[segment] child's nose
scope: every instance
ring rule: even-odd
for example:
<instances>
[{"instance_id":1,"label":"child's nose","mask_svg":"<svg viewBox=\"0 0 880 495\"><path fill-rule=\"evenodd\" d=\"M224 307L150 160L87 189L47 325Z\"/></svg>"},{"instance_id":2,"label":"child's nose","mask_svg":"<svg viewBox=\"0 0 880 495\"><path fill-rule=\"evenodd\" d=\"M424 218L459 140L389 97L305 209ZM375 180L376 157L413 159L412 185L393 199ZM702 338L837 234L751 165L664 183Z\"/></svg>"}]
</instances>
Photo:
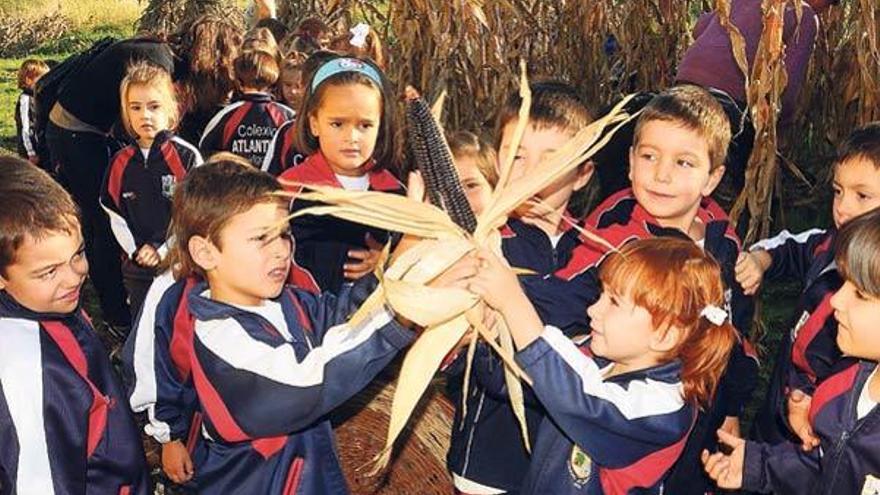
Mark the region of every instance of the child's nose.
<instances>
[{"instance_id":1,"label":"child's nose","mask_svg":"<svg viewBox=\"0 0 880 495\"><path fill-rule=\"evenodd\" d=\"M672 164L666 160L660 160L655 169L655 175L654 179L658 182L667 183L671 181Z\"/></svg>"},{"instance_id":2,"label":"child's nose","mask_svg":"<svg viewBox=\"0 0 880 495\"><path fill-rule=\"evenodd\" d=\"M849 283L847 282L832 296L829 302L832 307L835 311L842 311L845 298L845 292L849 287Z\"/></svg>"}]
</instances>

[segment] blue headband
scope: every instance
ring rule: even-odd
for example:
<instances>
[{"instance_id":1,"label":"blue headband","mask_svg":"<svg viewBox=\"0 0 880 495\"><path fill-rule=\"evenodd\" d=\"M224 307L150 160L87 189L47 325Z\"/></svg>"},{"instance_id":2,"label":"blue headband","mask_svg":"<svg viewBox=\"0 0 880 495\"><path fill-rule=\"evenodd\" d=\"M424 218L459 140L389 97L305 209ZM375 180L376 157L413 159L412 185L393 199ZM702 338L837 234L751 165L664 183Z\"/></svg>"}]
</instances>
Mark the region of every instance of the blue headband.
<instances>
[{"instance_id":1,"label":"blue headband","mask_svg":"<svg viewBox=\"0 0 880 495\"><path fill-rule=\"evenodd\" d=\"M368 64L360 60L352 58L337 58L324 63L314 74L311 85L311 91L314 92L318 86L328 78L334 75L345 72L353 72L362 74L371 80L382 90L384 90L381 76L377 70Z\"/></svg>"}]
</instances>

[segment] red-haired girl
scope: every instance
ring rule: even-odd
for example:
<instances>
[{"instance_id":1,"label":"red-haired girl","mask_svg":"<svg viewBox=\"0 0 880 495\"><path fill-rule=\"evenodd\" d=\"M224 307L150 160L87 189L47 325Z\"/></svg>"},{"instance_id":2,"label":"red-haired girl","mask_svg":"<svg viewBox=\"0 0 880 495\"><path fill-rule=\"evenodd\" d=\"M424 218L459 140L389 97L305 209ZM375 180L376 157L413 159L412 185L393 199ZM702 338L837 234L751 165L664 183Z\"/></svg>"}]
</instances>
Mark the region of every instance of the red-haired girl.
<instances>
[{"instance_id":1,"label":"red-haired girl","mask_svg":"<svg viewBox=\"0 0 880 495\"><path fill-rule=\"evenodd\" d=\"M604 293L588 310L592 327L591 338L576 344L552 326L545 327L517 282L515 274L490 252L479 253L481 269L468 286L504 317L518 349L516 360L533 382L534 392L548 413L532 446L532 462L519 493L590 494L662 493L665 476L681 454L700 408L709 406L737 336L725 310L719 264L692 242L668 237L634 241L609 257L599 270Z\"/></svg>"}]
</instances>

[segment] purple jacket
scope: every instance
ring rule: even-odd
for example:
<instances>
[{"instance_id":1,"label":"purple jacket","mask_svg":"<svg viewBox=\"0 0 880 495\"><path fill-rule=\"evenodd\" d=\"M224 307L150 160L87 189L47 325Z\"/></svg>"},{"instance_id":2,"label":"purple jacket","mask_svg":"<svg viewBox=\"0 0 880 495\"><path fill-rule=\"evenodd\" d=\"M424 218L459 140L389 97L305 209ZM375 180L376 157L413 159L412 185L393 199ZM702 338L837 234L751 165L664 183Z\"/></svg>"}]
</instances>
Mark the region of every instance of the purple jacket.
<instances>
[{"instance_id":1,"label":"purple jacket","mask_svg":"<svg viewBox=\"0 0 880 495\"><path fill-rule=\"evenodd\" d=\"M702 15L695 27L693 43L684 54L678 68L676 81L692 83L725 91L738 101L745 102L744 78L734 59L729 36L726 29L720 23L717 13L713 11ZM788 78L788 83L782 96L781 124L789 123L793 115L797 97L803 84L807 67L813 48L818 28L818 17L810 7L804 4L801 21L798 26L795 9L789 7L786 12L783 33L783 42L785 46L785 62ZM745 41L748 63L752 66L763 27L761 0L731 0L731 21L741 31Z\"/></svg>"}]
</instances>

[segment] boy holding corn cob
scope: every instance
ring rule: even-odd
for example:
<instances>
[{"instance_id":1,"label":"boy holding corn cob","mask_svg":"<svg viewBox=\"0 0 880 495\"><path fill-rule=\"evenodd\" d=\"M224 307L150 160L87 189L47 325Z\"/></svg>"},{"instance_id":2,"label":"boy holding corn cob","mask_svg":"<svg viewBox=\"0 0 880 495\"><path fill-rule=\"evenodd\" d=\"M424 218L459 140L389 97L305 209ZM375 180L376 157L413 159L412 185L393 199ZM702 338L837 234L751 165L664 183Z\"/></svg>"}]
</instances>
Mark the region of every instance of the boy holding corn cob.
<instances>
[{"instance_id":1,"label":"boy holding corn cob","mask_svg":"<svg viewBox=\"0 0 880 495\"><path fill-rule=\"evenodd\" d=\"M757 361L746 340L753 313L753 302L736 282L734 267L741 248L740 243L725 213L709 196L724 175L723 163L730 138L729 123L720 105L703 89L692 86L679 86L661 93L648 104L639 117L629 157L632 187L607 198L586 220L586 227L618 248L631 240L662 236L682 237L696 242L720 262L726 289L726 302L730 307L731 321L740 334L740 343L735 347L712 407L702 413L678 466L674 469L667 486L670 493L703 493L710 488L709 481L698 470L698 454L701 446L714 444L714 431L720 426L732 433L739 435L739 417L754 388L757 376ZM606 248L584 238L568 265L551 276L527 276L522 279L527 293L545 323L567 330L588 329L590 324L586 310L599 296L598 268L608 253Z\"/></svg>"},{"instance_id":2,"label":"boy holding corn cob","mask_svg":"<svg viewBox=\"0 0 880 495\"><path fill-rule=\"evenodd\" d=\"M456 411L450 449L447 461L458 491L469 494L495 494L518 490L530 462L529 454L522 441L519 424L503 386L503 365L481 344L477 352L466 404L467 416L462 416L463 408ZM577 222L568 215L568 207L573 194L587 184L593 173L593 163L585 163L545 189L521 207L502 229L502 250L511 266L526 269L541 275L549 274L565 266L579 242L577 231L571 226ZM561 82L549 81L531 84L532 102L527 128L517 149L511 148L521 100L518 93L511 94L499 113L496 129L496 143L500 163L514 154L510 180L528 175L531 168L569 141L578 131L594 120L575 89ZM527 389L526 394L526 422L532 439L544 415L542 408ZM456 404L461 404L460 389L463 377L463 359L448 369L455 377L450 379L450 388Z\"/></svg>"},{"instance_id":3,"label":"boy holding corn cob","mask_svg":"<svg viewBox=\"0 0 880 495\"><path fill-rule=\"evenodd\" d=\"M316 295L286 285L292 251L289 230L287 200L277 195L282 188L270 174L231 163L221 162L194 170L175 190L173 224L175 243L169 256L181 278L195 274L207 282L196 283L186 301L195 323L180 352L187 352L203 421L204 448L193 458L195 477L200 493L247 493L262 494L303 493L343 494L348 492L335 452L333 436L327 414L360 390L414 338L416 333L398 323L390 310L382 306L357 322L346 322L377 285L376 277L369 275L333 294ZM469 257L440 276L432 285L464 287L465 279L476 273L476 263Z\"/></svg>"}]
</instances>

